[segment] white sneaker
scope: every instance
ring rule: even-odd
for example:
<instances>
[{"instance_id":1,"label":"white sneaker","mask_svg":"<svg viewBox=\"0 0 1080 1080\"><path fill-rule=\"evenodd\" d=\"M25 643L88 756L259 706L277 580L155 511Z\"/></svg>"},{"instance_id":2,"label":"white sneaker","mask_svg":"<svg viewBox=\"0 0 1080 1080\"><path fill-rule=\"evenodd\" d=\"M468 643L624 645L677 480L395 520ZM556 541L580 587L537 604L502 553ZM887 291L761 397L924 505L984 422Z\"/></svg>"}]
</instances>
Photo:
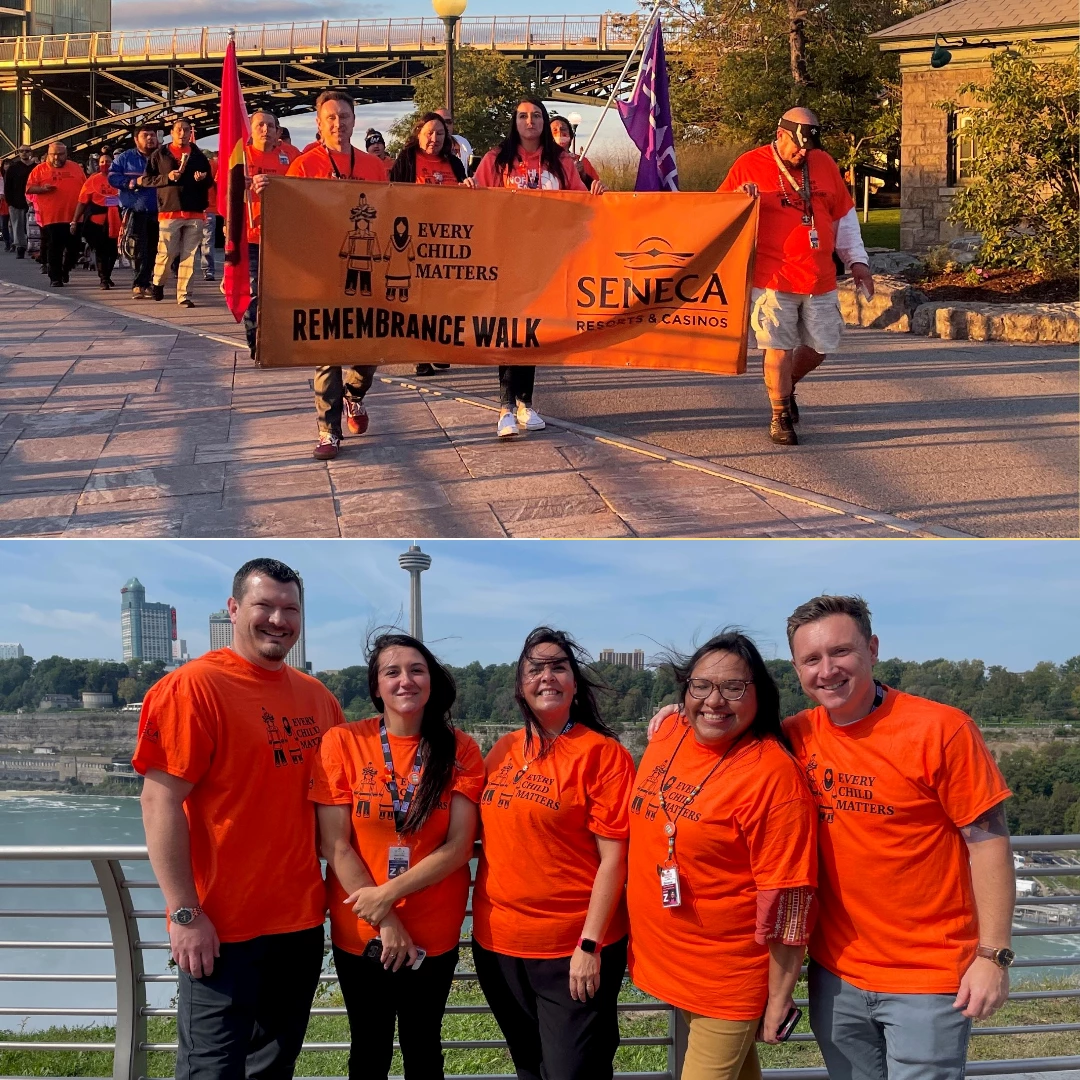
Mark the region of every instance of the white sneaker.
<instances>
[{"instance_id":1,"label":"white sneaker","mask_svg":"<svg viewBox=\"0 0 1080 1080\"><path fill-rule=\"evenodd\" d=\"M513 413L508 410L504 410L500 415L497 428L497 433L499 437L513 437L519 434L517 421Z\"/></svg>"},{"instance_id":2,"label":"white sneaker","mask_svg":"<svg viewBox=\"0 0 1080 1080\"><path fill-rule=\"evenodd\" d=\"M516 411L516 417L517 423L528 431L541 430L546 428L546 423L532 407L523 403L519 402Z\"/></svg>"}]
</instances>

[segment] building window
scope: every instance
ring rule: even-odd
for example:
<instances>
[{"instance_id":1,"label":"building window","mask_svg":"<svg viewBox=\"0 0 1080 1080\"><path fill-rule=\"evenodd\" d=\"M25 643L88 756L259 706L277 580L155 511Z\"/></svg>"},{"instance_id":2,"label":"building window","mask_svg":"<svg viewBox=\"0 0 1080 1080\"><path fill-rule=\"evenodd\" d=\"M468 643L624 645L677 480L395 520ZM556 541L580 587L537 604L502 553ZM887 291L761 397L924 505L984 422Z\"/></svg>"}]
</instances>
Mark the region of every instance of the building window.
<instances>
[{"instance_id":1,"label":"building window","mask_svg":"<svg viewBox=\"0 0 1080 1080\"><path fill-rule=\"evenodd\" d=\"M962 186L971 183L976 175L976 164L978 153L977 139L971 131L973 117L970 111L949 112L948 123L949 153L948 183L950 187Z\"/></svg>"}]
</instances>

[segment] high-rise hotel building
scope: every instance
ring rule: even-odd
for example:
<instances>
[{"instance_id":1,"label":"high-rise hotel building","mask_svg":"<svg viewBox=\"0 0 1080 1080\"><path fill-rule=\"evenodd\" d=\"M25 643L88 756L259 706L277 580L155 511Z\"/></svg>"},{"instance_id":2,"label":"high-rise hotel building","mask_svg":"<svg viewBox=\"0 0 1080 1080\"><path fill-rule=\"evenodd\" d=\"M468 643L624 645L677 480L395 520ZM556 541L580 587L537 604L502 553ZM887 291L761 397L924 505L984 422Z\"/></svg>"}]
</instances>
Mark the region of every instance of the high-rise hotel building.
<instances>
[{"instance_id":1,"label":"high-rise hotel building","mask_svg":"<svg viewBox=\"0 0 1080 1080\"><path fill-rule=\"evenodd\" d=\"M154 661L159 660L169 664L172 660L172 642L177 639L176 609L164 603L147 603L145 589L139 580L133 577L121 588L121 627L123 656L124 660Z\"/></svg>"}]
</instances>

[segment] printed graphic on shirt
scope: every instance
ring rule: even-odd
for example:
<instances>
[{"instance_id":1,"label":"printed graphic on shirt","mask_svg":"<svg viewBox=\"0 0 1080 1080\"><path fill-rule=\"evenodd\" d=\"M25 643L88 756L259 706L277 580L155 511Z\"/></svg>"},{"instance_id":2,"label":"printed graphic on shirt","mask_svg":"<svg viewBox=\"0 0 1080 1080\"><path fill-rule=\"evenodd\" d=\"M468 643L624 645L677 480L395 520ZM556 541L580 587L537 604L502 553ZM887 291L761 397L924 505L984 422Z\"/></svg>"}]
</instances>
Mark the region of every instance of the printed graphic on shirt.
<instances>
[{"instance_id":1,"label":"printed graphic on shirt","mask_svg":"<svg viewBox=\"0 0 1080 1080\"><path fill-rule=\"evenodd\" d=\"M557 779L547 773L535 763L515 771L512 759L508 757L489 779L481 801L482 805L502 810L510 809L514 799L535 804L553 811L561 810L560 792Z\"/></svg>"},{"instance_id":2,"label":"printed graphic on shirt","mask_svg":"<svg viewBox=\"0 0 1080 1080\"><path fill-rule=\"evenodd\" d=\"M302 764L304 760L304 750L317 750L321 740L321 732L313 717L294 718L282 717L279 725L274 716L263 707L261 711L262 722L266 728L267 739L272 751L275 768Z\"/></svg>"},{"instance_id":3,"label":"printed graphic on shirt","mask_svg":"<svg viewBox=\"0 0 1080 1080\"><path fill-rule=\"evenodd\" d=\"M813 752L806 764L805 771L810 790L818 807L819 821L824 824L831 824L835 819L835 812L888 816L895 816L895 806L875 799L874 785L880 779L876 776L835 770L832 766L820 766L817 760L817 754Z\"/></svg>"}]
</instances>

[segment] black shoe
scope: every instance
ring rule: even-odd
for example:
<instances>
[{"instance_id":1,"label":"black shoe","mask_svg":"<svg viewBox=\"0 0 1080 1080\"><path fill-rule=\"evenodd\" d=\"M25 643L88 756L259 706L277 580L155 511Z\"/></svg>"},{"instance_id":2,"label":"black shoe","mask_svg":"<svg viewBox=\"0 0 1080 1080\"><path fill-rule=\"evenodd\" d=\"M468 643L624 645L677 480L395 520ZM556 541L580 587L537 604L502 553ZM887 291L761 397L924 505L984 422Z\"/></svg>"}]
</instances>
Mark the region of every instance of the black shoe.
<instances>
[{"instance_id":1,"label":"black shoe","mask_svg":"<svg viewBox=\"0 0 1080 1080\"><path fill-rule=\"evenodd\" d=\"M788 410L793 424L798 424L800 419L799 409L798 408L794 393L788 398Z\"/></svg>"},{"instance_id":2,"label":"black shoe","mask_svg":"<svg viewBox=\"0 0 1080 1080\"><path fill-rule=\"evenodd\" d=\"M195 306L194 302L190 299L186 299L179 302L179 306L182 306L186 308L192 308Z\"/></svg>"},{"instance_id":3,"label":"black shoe","mask_svg":"<svg viewBox=\"0 0 1080 1080\"><path fill-rule=\"evenodd\" d=\"M63 272L63 282L65 285L69 284L70 276L69 272Z\"/></svg>"},{"instance_id":4,"label":"black shoe","mask_svg":"<svg viewBox=\"0 0 1080 1080\"><path fill-rule=\"evenodd\" d=\"M64 282L61 280L55 280L51 281L51 288L60 288L64 286Z\"/></svg>"},{"instance_id":5,"label":"black shoe","mask_svg":"<svg viewBox=\"0 0 1080 1080\"><path fill-rule=\"evenodd\" d=\"M16 248L16 259L24 259L26 254L26 248Z\"/></svg>"},{"instance_id":6,"label":"black shoe","mask_svg":"<svg viewBox=\"0 0 1080 1080\"><path fill-rule=\"evenodd\" d=\"M49 271L47 264L42 263L40 267L40 273L43 275L48 275Z\"/></svg>"},{"instance_id":7,"label":"black shoe","mask_svg":"<svg viewBox=\"0 0 1080 1080\"><path fill-rule=\"evenodd\" d=\"M164 290L162 285L151 285L151 293L153 300L159 302L164 299Z\"/></svg>"},{"instance_id":8,"label":"black shoe","mask_svg":"<svg viewBox=\"0 0 1080 1080\"><path fill-rule=\"evenodd\" d=\"M416 365L414 375L420 377L424 377L434 375L434 370L431 364L424 363Z\"/></svg>"},{"instance_id":9,"label":"black shoe","mask_svg":"<svg viewBox=\"0 0 1080 1080\"><path fill-rule=\"evenodd\" d=\"M778 414L774 414L771 421L769 431L771 440L775 443L782 445L798 445L798 438L793 426L791 414L786 410Z\"/></svg>"},{"instance_id":10,"label":"black shoe","mask_svg":"<svg viewBox=\"0 0 1080 1080\"><path fill-rule=\"evenodd\" d=\"M447 363L436 363L432 365L434 369L439 370L448 370L451 368L451 364Z\"/></svg>"}]
</instances>

